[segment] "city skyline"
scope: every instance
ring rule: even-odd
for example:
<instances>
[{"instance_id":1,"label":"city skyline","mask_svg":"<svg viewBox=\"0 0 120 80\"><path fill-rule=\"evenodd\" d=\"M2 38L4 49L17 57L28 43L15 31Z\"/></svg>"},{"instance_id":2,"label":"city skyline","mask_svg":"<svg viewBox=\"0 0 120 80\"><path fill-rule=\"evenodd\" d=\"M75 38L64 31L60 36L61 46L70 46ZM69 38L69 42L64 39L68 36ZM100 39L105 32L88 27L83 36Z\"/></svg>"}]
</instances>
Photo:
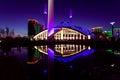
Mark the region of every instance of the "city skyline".
<instances>
[{"instance_id":1,"label":"city skyline","mask_svg":"<svg viewBox=\"0 0 120 80\"><path fill-rule=\"evenodd\" d=\"M99 0L95 1L95 0L60 0L56 0L54 4L55 4L55 13L54 11L55 19L55 26L61 22L62 21L69 21L69 10L72 9L73 15L72 23L78 26L84 27L90 29L93 27L98 26L103 26L104 29L111 29L111 25L109 24L111 21L115 21L116 22L115 27L117 27L120 25L119 21L120 13L119 9L120 5L119 6L120 1L118 0L113 0L109 1ZM0 28L6 27L6 26L12 29L14 29L16 34L27 35L28 18L29 19L34 19L38 20L40 24L44 24L44 4L47 4L47 0L25 0L27 1L19 0L1 0L0 5L0 11L1 9L0 18Z\"/></svg>"}]
</instances>

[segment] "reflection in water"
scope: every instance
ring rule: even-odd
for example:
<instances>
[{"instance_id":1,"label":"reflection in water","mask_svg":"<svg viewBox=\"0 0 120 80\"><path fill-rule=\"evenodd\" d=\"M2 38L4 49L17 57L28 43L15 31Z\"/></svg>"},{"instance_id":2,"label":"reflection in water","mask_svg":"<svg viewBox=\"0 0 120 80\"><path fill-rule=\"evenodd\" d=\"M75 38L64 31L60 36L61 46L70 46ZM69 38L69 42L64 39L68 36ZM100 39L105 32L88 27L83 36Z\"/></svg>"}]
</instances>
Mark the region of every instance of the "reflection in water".
<instances>
[{"instance_id":1,"label":"reflection in water","mask_svg":"<svg viewBox=\"0 0 120 80\"><path fill-rule=\"evenodd\" d=\"M116 55L120 55L120 50L108 49L107 48L106 52L111 53Z\"/></svg>"},{"instance_id":2,"label":"reflection in water","mask_svg":"<svg viewBox=\"0 0 120 80\"><path fill-rule=\"evenodd\" d=\"M45 54L49 54L47 53L48 49L48 46L47 45L43 45L41 46L35 46L34 48L38 50L40 52Z\"/></svg>"},{"instance_id":3,"label":"reflection in water","mask_svg":"<svg viewBox=\"0 0 120 80\"><path fill-rule=\"evenodd\" d=\"M48 55L50 54L48 54L49 50L53 52L56 59L57 57L57 60L62 60L66 62L66 61L70 61L76 58L76 57L85 56L92 54L94 51L95 50L90 48L92 47L89 46L73 44L59 44L57 45L58 44L54 45L54 46L55 47L51 46L44 45L38 46L33 47L38 51L44 54Z\"/></svg>"},{"instance_id":4,"label":"reflection in water","mask_svg":"<svg viewBox=\"0 0 120 80\"><path fill-rule=\"evenodd\" d=\"M87 49L91 49L90 46L88 47L84 45L80 45L70 44L58 44L60 45L55 45L53 49L56 53L55 57L56 56L60 56L65 57L74 55L79 53ZM41 52L42 53L47 54L48 56L47 49L48 51L48 46L47 45L43 45L41 46L35 46L34 48ZM51 46L50 47L51 49Z\"/></svg>"},{"instance_id":5,"label":"reflection in water","mask_svg":"<svg viewBox=\"0 0 120 80\"><path fill-rule=\"evenodd\" d=\"M112 80L110 79L116 80L116 77L118 78L117 80L120 80L120 54L120 50L109 49L103 48L101 49L97 48L93 49L89 46L80 45L66 44L65 45L61 44L58 45L50 46L45 45L32 47L22 47L21 50L20 50L16 48L11 48L10 52L7 53L10 55L4 55L5 51L4 52L1 48L0 50L0 54L1 58L0 59L0 63L4 63L1 66L0 71L2 75L5 75L5 78L8 78L6 77L7 75L9 79L10 77L11 79L11 74L13 74L12 76L19 76L23 79L25 79L20 76L26 74L30 79L31 80L59 80L57 79L64 80L89 80L86 78L89 78L91 80L107 80L105 79ZM22 71L22 69L20 69L24 67L25 71ZM26 65L26 63L27 61L27 64L31 64L33 65ZM22 66L21 64L20 62L22 62ZM26 73L24 74L24 72L28 72ZM13 79L15 80L19 79L17 78L18 79ZM3 79L6 80L8 80L7 79Z\"/></svg>"},{"instance_id":6,"label":"reflection in water","mask_svg":"<svg viewBox=\"0 0 120 80\"><path fill-rule=\"evenodd\" d=\"M52 79L53 77L53 68L54 56L54 51L52 49L48 48L48 80L54 80Z\"/></svg>"},{"instance_id":7,"label":"reflection in water","mask_svg":"<svg viewBox=\"0 0 120 80\"><path fill-rule=\"evenodd\" d=\"M115 49L114 54L119 55L120 55L120 50L116 50Z\"/></svg>"},{"instance_id":8,"label":"reflection in water","mask_svg":"<svg viewBox=\"0 0 120 80\"><path fill-rule=\"evenodd\" d=\"M62 57L65 57L74 55L85 50L86 48L86 46L85 45L81 45L67 44L61 44L59 45L55 45L55 48L54 46L55 51L59 53L59 55L60 53Z\"/></svg>"},{"instance_id":9,"label":"reflection in water","mask_svg":"<svg viewBox=\"0 0 120 80\"><path fill-rule=\"evenodd\" d=\"M43 59L43 55L41 54L40 53L37 49L35 49L32 47L28 47L28 51L29 55L28 53L28 59L27 64L34 64L38 62L38 61Z\"/></svg>"},{"instance_id":10,"label":"reflection in water","mask_svg":"<svg viewBox=\"0 0 120 80\"><path fill-rule=\"evenodd\" d=\"M89 46L88 48L87 48L81 52L78 53L69 57L57 57L57 60L64 62L67 62L75 60L74 59L86 56L93 54L95 50L90 48Z\"/></svg>"}]
</instances>

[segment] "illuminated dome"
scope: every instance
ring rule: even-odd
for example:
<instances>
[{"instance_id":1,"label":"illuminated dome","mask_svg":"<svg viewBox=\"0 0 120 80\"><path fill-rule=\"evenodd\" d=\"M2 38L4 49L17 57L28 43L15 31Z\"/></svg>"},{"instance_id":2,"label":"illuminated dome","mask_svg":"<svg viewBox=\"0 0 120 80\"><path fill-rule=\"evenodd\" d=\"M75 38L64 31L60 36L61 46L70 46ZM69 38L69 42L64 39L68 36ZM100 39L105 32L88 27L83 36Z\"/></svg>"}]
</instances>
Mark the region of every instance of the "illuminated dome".
<instances>
[{"instance_id":1,"label":"illuminated dome","mask_svg":"<svg viewBox=\"0 0 120 80\"><path fill-rule=\"evenodd\" d=\"M66 28L70 28L77 31L81 32L86 35L89 35L93 33L89 30L84 28L83 28L79 26L75 26L75 25L71 23L66 21L63 21L59 23L55 28L64 28L62 27Z\"/></svg>"}]
</instances>

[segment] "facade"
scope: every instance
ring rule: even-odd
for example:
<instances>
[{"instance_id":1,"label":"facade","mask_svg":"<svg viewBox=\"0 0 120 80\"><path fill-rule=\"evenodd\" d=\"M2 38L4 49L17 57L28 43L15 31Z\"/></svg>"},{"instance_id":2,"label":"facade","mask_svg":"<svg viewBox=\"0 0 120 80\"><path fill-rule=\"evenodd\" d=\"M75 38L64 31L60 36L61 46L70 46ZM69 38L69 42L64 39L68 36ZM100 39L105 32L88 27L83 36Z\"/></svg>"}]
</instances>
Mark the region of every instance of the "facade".
<instances>
[{"instance_id":1,"label":"facade","mask_svg":"<svg viewBox=\"0 0 120 80\"><path fill-rule=\"evenodd\" d=\"M29 19L28 22L28 36L30 37L35 36L36 32L35 34L35 27L38 23L38 21L34 19Z\"/></svg>"},{"instance_id":2,"label":"facade","mask_svg":"<svg viewBox=\"0 0 120 80\"><path fill-rule=\"evenodd\" d=\"M92 28L92 32L94 35L94 39L99 40L100 39L104 39L104 37L102 33L103 29L103 27L94 27Z\"/></svg>"},{"instance_id":3,"label":"facade","mask_svg":"<svg viewBox=\"0 0 120 80\"><path fill-rule=\"evenodd\" d=\"M29 19L31 20L28 20L28 36L31 37L35 36L36 35L42 31L43 31L43 27L44 25L43 24L39 24L37 20L33 19Z\"/></svg>"},{"instance_id":4,"label":"facade","mask_svg":"<svg viewBox=\"0 0 120 80\"><path fill-rule=\"evenodd\" d=\"M120 28L114 28L114 36L117 40L118 39L120 38Z\"/></svg>"},{"instance_id":5,"label":"facade","mask_svg":"<svg viewBox=\"0 0 120 80\"><path fill-rule=\"evenodd\" d=\"M58 32L53 35L54 39L57 40L84 40L88 37L86 35L80 32L67 28L62 28L62 29L58 31Z\"/></svg>"},{"instance_id":6,"label":"facade","mask_svg":"<svg viewBox=\"0 0 120 80\"><path fill-rule=\"evenodd\" d=\"M50 40L61 41L74 40L83 40L87 39L87 35L84 34L75 30L68 28L54 28L56 32L52 35L50 37L47 37L48 30L45 30L41 32L35 36L34 37L34 38L36 41L41 40L47 40L49 38Z\"/></svg>"},{"instance_id":7,"label":"facade","mask_svg":"<svg viewBox=\"0 0 120 80\"><path fill-rule=\"evenodd\" d=\"M91 39L90 32L89 31L84 29L80 27L77 27L73 25L70 24L72 23L66 22L62 22L55 27L54 28L54 33L50 36L48 36L48 29L45 30L34 36L35 41L44 40L59 41L73 41L82 40Z\"/></svg>"},{"instance_id":8,"label":"facade","mask_svg":"<svg viewBox=\"0 0 120 80\"><path fill-rule=\"evenodd\" d=\"M42 30L43 32L43 29L44 25L42 24L36 24L35 27L35 35L41 32Z\"/></svg>"},{"instance_id":9,"label":"facade","mask_svg":"<svg viewBox=\"0 0 120 80\"><path fill-rule=\"evenodd\" d=\"M92 30L92 32L102 33L103 29L103 27L93 27Z\"/></svg>"}]
</instances>

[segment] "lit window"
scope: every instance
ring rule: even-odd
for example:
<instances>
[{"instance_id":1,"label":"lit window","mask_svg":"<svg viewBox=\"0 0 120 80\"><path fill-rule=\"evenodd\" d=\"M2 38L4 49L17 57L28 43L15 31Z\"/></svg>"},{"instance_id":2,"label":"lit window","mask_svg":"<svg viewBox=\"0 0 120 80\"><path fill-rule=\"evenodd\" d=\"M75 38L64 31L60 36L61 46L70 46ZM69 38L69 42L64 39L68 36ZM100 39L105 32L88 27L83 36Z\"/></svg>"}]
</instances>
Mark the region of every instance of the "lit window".
<instances>
[{"instance_id":1,"label":"lit window","mask_svg":"<svg viewBox=\"0 0 120 80\"><path fill-rule=\"evenodd\" d=\"M92 36L88 35L88 39L91 39L91 37Z\"/></svg>"}]
</instances>

